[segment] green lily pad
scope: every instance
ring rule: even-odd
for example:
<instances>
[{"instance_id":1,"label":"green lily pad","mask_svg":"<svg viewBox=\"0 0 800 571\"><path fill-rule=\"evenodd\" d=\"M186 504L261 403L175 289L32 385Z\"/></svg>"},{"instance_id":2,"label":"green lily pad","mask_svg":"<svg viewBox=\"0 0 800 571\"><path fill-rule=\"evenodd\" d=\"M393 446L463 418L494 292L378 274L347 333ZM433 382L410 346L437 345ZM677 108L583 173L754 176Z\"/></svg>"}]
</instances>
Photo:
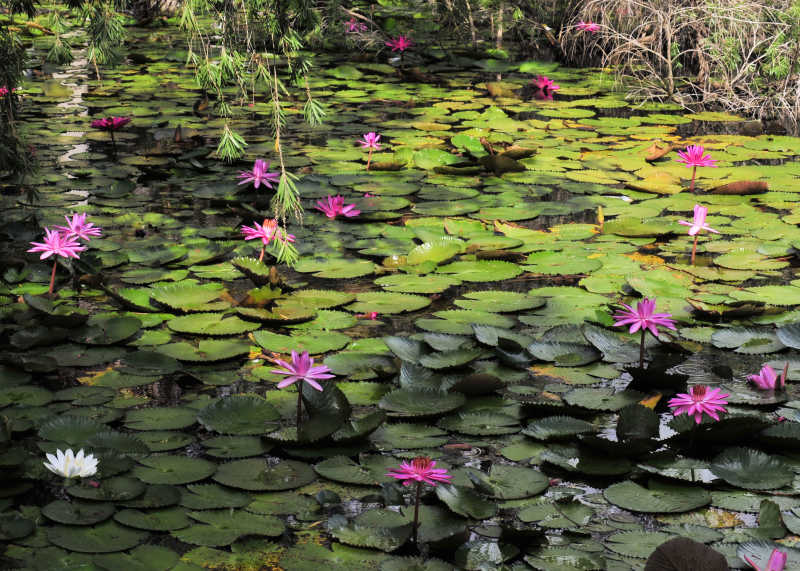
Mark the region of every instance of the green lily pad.
<instances>
[{"instance_id":1,"label":"green lily pad","mask_svg":"<svg viewBox=\"0 0 800 571\"><path fill-rule=\"evenodd\" d=\"M261 459L244 459L222 464L218 469L213 479L221 484L235 488L253 491L278 491L298 488L307 484L315 479L314 471L308 465L298 461L286 460L273 464Z\"/></svg>"},{"instance_id":2,"label":"green lily pad","mask_svg":"<svg viewBox=\"0 0 800 571\"><path fill-rule=\"evenodd\" d=\"M627 480L612 485L604 491L605 498L613 504L631 511L650 513L680 513L687 512L707 504L711 502L711 495L701 487L671 484L655 481L651 481L648 488L643 487L631 481Z\"/></svg>"},{"instance_id":3,"label":"green lily pad","mask_svg":"<svg viewBox=\"0 0 800 571\"><path fill-rule=\"evenodd\" d=\"M216 471L216 464L203 459L180 456L153 456L139 460L141 466L134 467L132 474L140 480L149 484L163 484L176 485L196 482L208 478Z\"/></svg>"},{"instance_id":4,"label":"green lily pad","mask_svg":"<svg viewBox=\"0 0 800 571\"><path fill-rule=\"evenodd\" d=\"M208 430L212 430L223 434L246 435L263 434L275 428L275 421L279 420L281 414L274 407L261 397L254 395L234 395L217 400L198 413L197 420Z\"/></svg>"},{"instance_id":5,"label":"green lily pad","mask_svg":"<svg viewBox=\"0 0 800 571\"><path fill-rule=\"evenodd\" d=\"M147 533L135 531L117 524L112 521L91 527L85 526L66 526L60 525L47 528L47 538L55 545L71 551L82 553L109 553L131 549L146 539Z\"/></svg>"},{"instance_id":6,"label":"green lily pad","mask_svg":"<svg viewBox=\"0 0 800 571\"><path fill-rule=\"evenodd\" d=\"M234 316L228 316L224 317L216 313L193 313L193 314L175 318L168 321L167 326L173 331L181 333L185 333L205 335L235 335L259 329L259 325L248 321L244 321Z\"/></svg>"},{"instance_id":7,"label":"green lily pad","mask_svg":"<svg viewBox=\"0 0 800 571\"><path fill-rule=\"evenodd\" d=\"M712 472L730 484L744 489L765 490L779 488L790 483L793 478L793 472L790 467L778 458L757 450L739 447L727 448L727 449L715 457L710 466Z\"/></svg>"}]
</instances>

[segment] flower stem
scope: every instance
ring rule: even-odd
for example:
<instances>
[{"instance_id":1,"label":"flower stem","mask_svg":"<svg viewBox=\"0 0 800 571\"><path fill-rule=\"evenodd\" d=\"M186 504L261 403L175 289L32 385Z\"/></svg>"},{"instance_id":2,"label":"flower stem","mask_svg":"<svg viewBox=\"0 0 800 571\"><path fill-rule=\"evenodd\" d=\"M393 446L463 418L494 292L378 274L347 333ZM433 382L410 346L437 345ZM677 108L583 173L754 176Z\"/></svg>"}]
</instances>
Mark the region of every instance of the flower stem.
<instances>
[{"instance_id":1,"label":"flower stem","mask_svg":"<svg viewBox=\"0 0 800 571\"><path fill-rule=\"evenodd\" d=\"M698 241L698 235L695 235L693 245L691 259L691 265L694 265L695 263L696 250Z\"/></svg>"},{"instance_id":2,"label":"flower stem","mask_svg":"<svg viewBox=\"0 0 800 571\"><path fill-rule=\"evenodd\" d=\"M298 386L298 394L296 414L296 419L297 433L299 438L300 426L301 428L302 410L302 386Z\"/></svg>"},{"instance_id":3,"label":"flower stem","mask_svg":"<svg viewBox=\"0 0 800 571\"><path fill-rule=\"evenodd\" d=\"M642 327L641 331L640 352L639 368L644 368L645 348L645 341L646 329Z\"/></svg>"},{"instance_id":4,"label":"flower stem","mask_svg":"<svg viewBox=\"0 0 800 571\"><path fill-rule=\"evenodd\" d=\"M368 155L368 160L366 168L366 170L369 170L371 161L372 154L373 152L373 148L370 147Z\"/></svg>"},{"instance_id":5,"label":"flower stem","mask_svg":"<svg viewBox=\"0 0 800 571\"><path fill-rule=\"evenodd\" d=\"M52 295L54 290L54 283L56 271L57 264L57 260L55 258L53 261L53 265L51 274L51 278L49 286L49 295Z\"/></svg>"},{"instance_id":6,"label":"flower stem","mask_svg":"<svg viewBox=\"0 0 800 571\"><path fill-rule=\"evenodd\" d=\"M412 534L412 539L415 545L418 545L418 537L419 515L419 509L421 494L422 486L422 482L418 481L416 489L415 500L414 516Z\"/></svg>"},{"instance_id":7,"label":"flower stem","mask_svg":"<svg viewBox=\"0 0 800 571\"><path fill-rule=\"evenodd\" d=\"M259 262L262 262L265 253L265 249L263 246L260 253Z\"/></svg>"},{"instance_id":8,"label":"flower stem","mask_svg":"<svg viewBox=\"0 0 800 571\"><path fill-rule=\"evenodd\" d=\"M690 185L690 192L695 193L695 186L696 166L693 167L691 182Z\"/></svg>"}]
</instances>

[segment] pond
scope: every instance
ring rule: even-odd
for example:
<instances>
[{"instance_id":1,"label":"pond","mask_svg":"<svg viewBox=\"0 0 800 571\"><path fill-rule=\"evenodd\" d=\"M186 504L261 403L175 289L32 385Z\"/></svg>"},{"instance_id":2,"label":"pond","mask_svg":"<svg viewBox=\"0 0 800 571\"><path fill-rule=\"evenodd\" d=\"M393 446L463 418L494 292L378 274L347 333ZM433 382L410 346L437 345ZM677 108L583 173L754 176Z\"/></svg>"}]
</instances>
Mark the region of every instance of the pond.
<instances>
[{"instance_id":1,"label":"pond","mask_svg":"<svg viewBox=\"0 0 800 571\"><path fill-rule=\"evenodd\" d=\"M690 113L671 103L633 105L604 70L564 68L553 62L478 60L436 52L423 73L369 56L320 56L310 87L325 107L325 122L313 128L300 120L302 100L288 105L283 157L302 195L302 222L287 220L300 258L294 265L273 264L283 230L273 228L264 253L260 239L245 240L240 228L271 219L269 178L256 189L244 176L258 159L277 162L267 101L254 101L234 125L249 141L245 157L231 166L212 156L223 120L207 115L181 40L167 31L131 29L129 63L103 72L102 86L88 84L86 60L32 75L24 85L21 122L40 168L23 186L3 185L2 304L4 346L0 368L0 414L8 420L1 441L0 537L7 543L4 565L35 569L314 569L442 570L447 569L640 570L657 547L676 537L691 537L722 554L731 568L746 568L745 555L763 565L776 546L788 554L787 569L800 563L793 536L800 534L800 358L800 284L797 273L800 239L800 141L722 112ZM76 212L101 230L79 239L79 258L41 259L25 250ZM93 455L98 466L66 481L45 467L46 455L69 450ZM690 145L703 146L707 166L688 168L676 159ZM131 117L115 131L91 128L93 118ZM352 216L324 212L328 198L339 195ZM434 468L419 457L436 461L433 484L402 486ZM668 404L675 397L705 404L697 414ZM381 135L375 151L358 145L367 132ZM308 373L303 351L323 368Z\"/></svg>"}]
</instances>

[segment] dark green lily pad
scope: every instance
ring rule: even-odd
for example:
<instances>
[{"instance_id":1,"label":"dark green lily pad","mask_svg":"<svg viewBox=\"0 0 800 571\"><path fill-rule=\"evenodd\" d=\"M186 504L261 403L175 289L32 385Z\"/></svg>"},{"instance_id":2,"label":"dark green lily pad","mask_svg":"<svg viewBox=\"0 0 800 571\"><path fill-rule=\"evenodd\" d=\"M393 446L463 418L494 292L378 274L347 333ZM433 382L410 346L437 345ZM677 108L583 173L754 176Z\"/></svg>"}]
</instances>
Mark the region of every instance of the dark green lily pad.
<instances>
[{"instance_id":1,"label":"dark green lily pad","mask_svg":"<svg viewBox=\"0 0 800 571\"><path fill-rule=\"evenodd\" d=\"M293 489L306 485L315 479L314 471L308 465L298 461L286 460L273 464L261 459L247 459L230 462L220 465L213 479L221 484L236 488L254 491L277 491Z\"/></svg>"},{"instance_id":2,"label":"dark green lily pad","mask_svg":"<svg viewBox=\"0 0 800 571\"><path fill-rule=\"evenodd\" d=\"M218 400L205 408L197 415L198 421L208 430L213 430L223 434L248 435L263 434L275 428L274 422L280 418L280 413L264 399L256 395L233 395Z\"/></svg>"},{"instance_id":3,"label":"dark green lily pad","mask_svg":"<svg viewBox=\"0 0 800 571\"><path fill-rule=\"evenodd\" d=\"M605 498L613 504L631 511L651 513L680 513L687 512L707 504L711 502L711 495L701 487L670 484L656 481L650 481L648 489L628 480L611 485L604 492Z\"/></svg>"}]
</instances>

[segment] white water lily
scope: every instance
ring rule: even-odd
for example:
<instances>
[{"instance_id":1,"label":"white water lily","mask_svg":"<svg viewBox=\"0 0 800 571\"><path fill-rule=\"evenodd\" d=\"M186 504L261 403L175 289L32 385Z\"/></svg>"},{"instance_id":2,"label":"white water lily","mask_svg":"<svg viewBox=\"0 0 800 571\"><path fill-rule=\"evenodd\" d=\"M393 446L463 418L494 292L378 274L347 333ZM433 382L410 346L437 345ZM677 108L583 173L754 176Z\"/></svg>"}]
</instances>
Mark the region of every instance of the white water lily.
<instances>
[{"instance_id":1,"label":"white water lily","mask_svg":"<svg viewBox=\"0 0 800 571\"><path fill-rule=\"evenodd\" d=\"M81 477L81 478L94 475L97 471L98 460L92 454L84 455L84 450L82 449L75 455L71 449L67 449L64 453L59 448L56 455L46 454L48 462L43 463L45 467L52 472L67 478Z\"/></svg>"}]
</instances>

